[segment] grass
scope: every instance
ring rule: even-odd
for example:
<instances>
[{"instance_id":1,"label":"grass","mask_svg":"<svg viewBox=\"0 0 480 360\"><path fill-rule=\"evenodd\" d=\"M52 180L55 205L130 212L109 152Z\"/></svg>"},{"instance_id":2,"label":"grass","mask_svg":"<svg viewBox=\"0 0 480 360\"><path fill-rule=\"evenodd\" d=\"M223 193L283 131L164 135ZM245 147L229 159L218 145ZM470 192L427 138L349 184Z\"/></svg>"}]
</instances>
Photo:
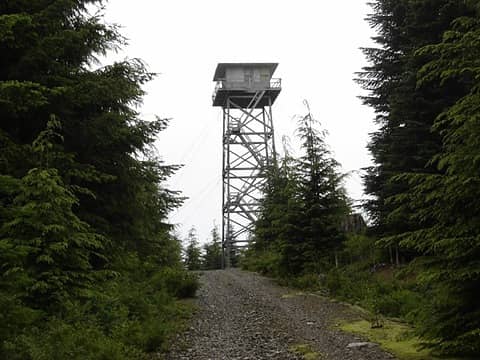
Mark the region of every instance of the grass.
<instances>
[{"instance_id":1,"label":"grass","mask_svg":"<svg viewBox=\"0 0 480 360\"><path fill-rule=\"evenodd\" d=\"M176 300L177 314L176 320L177 324L177 328L179 332L184 331L188 326L189 322L194 315L198 309L195 299L191 298L187 298L189 299L184 299Z\"/></svg>"},{"instance_id":2,"label":"grass","mask_svg":"<svg viewBox=\"0 0 480 360\"><path fill-rule=\"evenodd\" d=\"M288 299L306 295L306 293L299 291L297 292L292 292L285 294L280 297L283 299Z\"/></svg>"},{"instance_id":3,"label":"grass","mask_svg":"<svg viewBox=\"0 0 480 360\"><path fill-rule=\"evenodd\" d=\"M177 310L176 325L174 332L170 335L169 342L169 347L175 340L179 349L184 350L188 348L191 345L179 339L174 339L176 335L185 332L188 328L192 319L196 314L198 310L198 306L196 302L193 298L183 299L176 301Z\"/></svg>"},{"instance_id":4,"label":"grass","mask_svg":"<svg viewBox=\"0 0 480 360\"><path fill-rule=\"evenodd\" d=\"M306 360L318 360L322 359L323 356L318 352L313 351L310 345L308 344L294 344L296 345L292 345L289 349L290 351L296 354L302 355L303 359Z\"/></svg>"},{"instance_id":5,"label":"grass","mask_svg":"<svg viewBox=\"0 0 480 360\"><path fill-rule=\"evenodd\" d=\"M372 329L370 321L364 320L357 320L352 322L345 322L339 325L340 329L349 332L361 335L371 341L379 344L384 349L392 353L401 360L433 360L438 358L430 354L429 350L423 349L419 349L420 340L411 334L411 329L407 324L389 320L384 320L383 327ZM444 360L449 360L444 358Z\"/></svg>"}]
</instances>

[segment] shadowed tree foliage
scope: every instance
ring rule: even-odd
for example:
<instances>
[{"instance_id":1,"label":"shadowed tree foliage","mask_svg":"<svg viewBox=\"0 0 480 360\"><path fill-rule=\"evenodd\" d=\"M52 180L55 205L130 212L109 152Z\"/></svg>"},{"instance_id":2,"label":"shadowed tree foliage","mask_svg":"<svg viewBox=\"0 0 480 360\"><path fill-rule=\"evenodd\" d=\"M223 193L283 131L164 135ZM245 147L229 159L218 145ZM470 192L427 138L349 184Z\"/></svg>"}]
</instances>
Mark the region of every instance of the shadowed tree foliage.
<instances>
[{"instance_id":1,"label":"shadowed tree foliage","mask_svg":"<svg viewBox=\"0 0 480 360\"><path fill-rule=\"evenodd\" d=\"M163 183L178 167L163 164L153 147L158 135L167 125L167 119L147 121L140 118L138 109L144 94L142 86L154 77L139 59L132 59L104 66L99 65L97 58L126 44L116 26L105 24L101 14L102 0L45 0L31 1L7 0L0 3L0 173L0 358L11 359L68 358L77 359L125 359L144 358L142 354L165 346L167 335L173 328L171 322L175 317L173 298L186 278L180 268L180 247L170 233L172 228L167 219L168 213L182 202L176 192L166 189ZM175 268L172 272L163 271L166 267ZM179 281L164 280L170 276Z\"/></svg>"},{"instance_id":2,"label":"shadowed tree foliage","mask_svg":"<svg viewBox=\"0 0 480 360\"><path fill-rule=\"evenodd\" d=\"M359 74L357 80L368 93L361 99L375 110L378 130L373 133L368 147L372 155L374 165L368 168L365 177L365 192L372 196L366 203L366 207L374 226L374 231L377 235L385 236L414 229L417 223L410 221L407 213L395 212L385 199L408 190L409 184L398 179L392 181L393 177L404 172L422 172L439 173L437 169L428 162L441 149L441 140L437 133L431 131L434 120L444 109L452 103L457 95L463 92L462 88L455 85L443 88L428 85L421 88L417 87L417 73L432 57L425 53L417 53L418 49L426 45L440 41L443 33L449 27L452 20L466 11L464 1L454 0L397 1L389 0L378 0L371 3L373 12L367 19L378 35L373 38L379 47L363 49L369 63ZM403 253L408 258L415 254Z\"/></svg>"},{"instance_id":3,"label":"shadowed tree foliage","mask_svg":"<svg viewBox=\"0 0 480 360\"><path fill-rule=\"evenodd\" d=\"M163 220L169 210L178 204L173 193L158 185L176 169L162 164L151 149L157 135L167 124L166 120L147 121L141 120L136 109L140 104L144 93L141 87L154 76L148 72L140 60L130 60L92 70L96 57L122 45L124 41L115 27L104 25L99 16L88 16L85 12L86 5L102 3L98 1L41 1L31 2L7 1L0 4L0 52L7 55L0 60L0 114L2 121L0 128L0 172L20 178L37 165L29 149L31 143L46 126L48 120L53 116L61 123L62 141L55 145L61 148L49 166L57 169L65 184L78 196L81 205L76 210L77 215L113 241L106 248L109 254L126 249L137 251L145 256L157 250L155 243L164 241L160 235L170 228ZM151 217L152 210L158 213Z\"/></svg>"},{"instance_id":4,"label":"shadowed tree foliage","mask_svg":"<svg viewBox=\"0 0 480 360\"><path fill-rule=\"evenodd\" d=\"M5 260L2 266L4 273L17 272L23 274L25 282L20 291L24 295L26 303L33 308L50 309L55 312L63 310L62 304L76 297L85 296L82 292L89 288L95 280L95 274L92 270L91 258L101 257L100 252L105 242L104 238L93 231L88 224L80 220L73 212L73 207L78 205L78 199L64 184L56 169L49 168L50 159L54 157L52 140L56 134L57 121L51 120L47 125L47 129L40 134L33 144L33 152L39 155L41 167L31 169L19 182L15 197L8 208L5 220L0 229L0 236L6 249L17 249L20 255Z\"/></svg>"},{"instance_id":5,"label":"shadowed tree foliage","mask_svg":"<svg viewBox=\"0 0 480 360\"><path fill-rule=\"evenodd\" d=\"M299 119L297 132L302 144L303 155L296 159L287 154L280 162L280 166L269 169L262 206L262 210L254 230L254 243L245 257L257 258L258 269L267 273L283 276L298 275L311 272L316 272L329 267L333 262L335 249L341 246L344 236L340 226L348 210L348 204L342 184L342 178L337 169L339 165L332 157L325 141L326 132L315 129L318 125L310 113Z\"/></svg>"},{"instance_id":6,"label":"shadowed tree foliage","mask_svg":"<svg viewBox=\"0 0 480 360\"><path fill-rule=\"evenodd\" d=\"M369 93L363 101L375 109L380 130L373 134L369 147L374 159L374 166L368 169L365 179L367 193L374 197L366 205L383 244L397 244L416 258L414 263L422 265L418 279L428 297L416 313L417 330L429 346L444 354L478 355L480 340L479 308L477 302L479 283L479 224L477 203L478 191L478 119L480 99L478 95L480 77L478 73L479 1L436 0L416 1L393 1L381 0L373 3L374 12L369 18L370 23L379 32L375 39L380 48L364 50L371 64L360 75L359 81Z\"/></svg>"},{"instance_id":7,"label":"shadowed tree foliage","mask_svg":"<svg viewBox=\"0 0 480 360\"><path fill-rule=\"evenodd\" d=\"M301 215L301 209L299 199L296 195L296 190L297 184L291 163L292 159L287 155L279 161L281 166L269 168L267 175L267 180L264 191L264 196L262 200L261 212L255 225L254 231L253 244L247 253L247 257L257 257L260 259L259 270L265 273L279 275L288 273L291 269L280 264L281 261L287 261L285 257L285 251L295 238L302 239L298 234L301 228L296 225ZM292 257L296 255L292 253L290 254Z\"/></svg>"},{"instance_id":8,"label":"shadowed tree foliage","mask_svg":"<svg viewBox=\"0 0 480 360\"><path fill-rule=\"evenodd\" d=\"M479 41L480 27L478 2L471 2L473 15L459 17L453 21L450 29L444 32L442 41L419 49L417 55L431 57L431 61L424 65L419 72L419 88L435 86L441 89L455 87L464 89L457 97L455 102L444 110L435 120L433 130L442 140L442 150L430 160L430 164L438 169L440 174L419 173L398 175L397 179L408 182L411 189L390 199L397 212L409 211L411 220L418 223L418 229L397 235L393 238L403 246L414 249L424 255L416 260L425 266L420 280L432 294L433 301L420 311L419 332L430 341L428 345L444 353L472 355L478 355L480 351L480 307L477 301L480 287L480 266L478 262L480 254L480 208L477 200L480 195L479 127L480 119L480 52Z\"/></svg>"}]
</instances>

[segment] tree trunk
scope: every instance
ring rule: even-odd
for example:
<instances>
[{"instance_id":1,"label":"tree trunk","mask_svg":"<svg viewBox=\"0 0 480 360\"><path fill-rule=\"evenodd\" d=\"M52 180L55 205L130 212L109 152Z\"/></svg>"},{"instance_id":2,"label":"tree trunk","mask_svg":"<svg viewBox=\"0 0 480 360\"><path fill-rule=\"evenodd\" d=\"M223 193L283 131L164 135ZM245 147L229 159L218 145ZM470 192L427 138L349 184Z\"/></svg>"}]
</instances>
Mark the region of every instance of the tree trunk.
<instances>
[{"instance_id":1,"label":"tree trunk","mask_svg":"<svg viewBox=\"0 0 480 360\"><path fill-rule=\"evenodd\" d=\"M396 244L395 248L396 264L398 266L400 265L399 252L398 244Z\"/></svg>"}]
</instances>

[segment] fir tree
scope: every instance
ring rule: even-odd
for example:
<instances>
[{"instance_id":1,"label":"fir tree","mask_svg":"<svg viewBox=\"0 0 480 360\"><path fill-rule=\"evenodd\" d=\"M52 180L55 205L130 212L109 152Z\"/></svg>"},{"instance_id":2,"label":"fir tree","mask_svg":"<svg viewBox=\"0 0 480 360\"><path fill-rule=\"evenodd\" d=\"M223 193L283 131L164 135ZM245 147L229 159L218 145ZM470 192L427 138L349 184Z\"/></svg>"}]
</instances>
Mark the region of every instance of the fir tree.
<instances>
[{"instance_id":1,"label":"fir tree","mask_svg":"<svg viewBox=\"0 0 480 360\"><path fill-rule=\"evenodd\" d=\"M471 16L463 16L452 21L452 27L443 34L443 40L437 44L428 45L418 50L418 56L426 56L432 59L419 72L419 88L426 86L435 86L441 89L454 87L463 91L457 92L457 100L436 118L433 129L442 139L442 149L431 161L431 165L437 167L439 174L420 173L399 175L398 178L409 183L412 189L391 199L392 206L396 206L396 211L409 212L411 221L419 223L418 229L395 236L395 241L400 241L403 246L413 249L423 255L416 261L424 265L420 280L432 300L425 308L419 309L418 331L428 341L427 345L447 354L479 355L480 351L480 307L478 301L480 282L480 267L478 260L480 253L480 207L477 200L480 195L480 168L479 164L480 134L480 49L478 45L480 34L479 7L471 2Z\"/></svg>"},{"instance_id":2,"label":"fir tree","mask_svg":"<svg viewBox=\"0 0 480 360\"><path fill-rule=\"evenodd\" d=\"M280 166L273 166L267 170L266 175L267 175L262 199L260 200L261 204L261 211L255 224L253 242L252 246L257 252L275 250L275 245L280 235L282 226L284 223L282 219L286 211L289 200L293 193L292 182L294 182L291 164L292 160L287 153L279 162Z\"/></svg>"},{"instance_id":3,"label":"fir tree","mask_svg":"<svg viewBox=\"0 0 480 360\"><path fill-rule=\"evenodd\" d=\"M202 261L202 267L207 270L222 269L222 247L221 240L217 226L214 226L211 232L211 237L210 242L204 245L203 250L204 248L204 253Z\"/></svg>"},{"instance_id":4,"label":"fir tree","mask_svg":"<svg viewBox=\"0 0 480 360\"><path fill-rule=\"evenodd\" d=\"M62 141L54 144L58 149L49 166L56 169L63 182L79 200L79 205L73 208L76 215L110 240L105 251L106 258L121 257L124 251L138 252L144 258L151 258L153 254L164 254L163 250L173 244L168 232L172 229L167 220L167 213L180 203L176 193L165 189L161 184L177 167L164 165L152 149L157 134L167 126L167 120L146 121L139 118L137 108L141 103L143 94L142 86L154 77L140 60L135 59L116 63L98 68L95 58L126 43L116 28L104 23L100 15L89 15L85 8L101 4L95 0L70 1L56 0L33 2L8 1L0 3L0 53L5 54L0 60L0 172L20 179L38 165L30 150L30 145L44 128L52 115L60 122Z\"/></svg>"},{"instance_id":5,"label":"fir tree","mask_svg":"<svg viewBox=\"0 0 480 360\"><path fill-rule=\"evenodd\" d=\"M343 177L338 171L339 164L332 156L325 142L326 131L320 131L315 128L316 122L309 111L305 116L300 119L297 131L302 144L304 154L298 161L296 167L300 198L302 202L303 214L302 229L303 241L302 245L305 266L320 267L322 262L327 261L332 262L335 249L339 248L344 239L341 228L341 224L348 212L347 198L342 183Z\"/></svg>"},{"instance_id":6,"label":"fir tree","mask_svg":"<svg viewBox=\"0 0 480 360\"><path fill-rule=\"evenodd\" d=\"M165 181L177 167L165 165L154 150L157 134L167 126L168 120L145 121L139 116L144 84L154 77L137 58L99 67L98 58L126 43L116 27L106 24L101 15L102 0L40 0L36 1L0 1L0 164L0 317L0 358L62 357L87 358L86 350L106 358L131 358L132 353L143 353L144 347L119 339L113 328L131 329L155 314L155 331L161 328L148 342L150 347L158 347L163 337L169 298L179 290L187 279L180 270L172 289L165 290L165 281L158 281L155 293L147 279L164 266L179 267L180 246L170 233L172 228L167 219L169 211L181 203L177 193L166 188ZM66 338L58 339L60 349L49 350L47 342L56 339L51 330L57 324L68 332ZM78 339L89 339L85 349L71 348ZM101 273L114 275L107 283ZM42 335L50 329L50 337ZM76 341L68 344L69 336ZM137 296L143 305L138 307ZM136 286L125 286L130 282Z\"/></svg>"},{"instance_id":7,"label":"fir tree","mask_svg":"<svg viewBox=\"0 0 480 360\"><path fill-rule=\"evenodd\" d=\"M33 308L61 310L64 302L86 295L85 291L95 279L91 259L98 256L104 244L104 238L92 230L89 225L79 219L73 212L73 207L78 205L78 199L65 185L56 170L48 166L54 156L52 140L59 135L56 132L59 123L52 119L47 125L47 129L41 132L33 144L33 152L39 155L41 167L32 169L19 181L15 197L9 207L5 221L0 228L0 238L5 249L16 252L15 256L10 255L3 264L2 273L6 274L14 272L23 276L23 285L15 291L22 295L23 301Z\"/></svg>"},{"instance_id":8,"label":"fir tree","mask_svg":"<svg viewBox=\"0 0 480 360\"><path fill-rule=\"evenodd\" d=\"M333 262L335 249L341 246L343 239L341 224L348 210L347 200L342 185L342 177L338 172L338 163L332 158L324 139L326 133L316 130L316 123L310 112L299 120L298 135L302 142L303 155L297 159L291 157L287 151L278 169L274 167L269 170L260 214L255 226L253 247L247 252L247 257L258 258L260 270L285 277L318 271L327 267Z\"/></svg>"},{"instance_id":9,"label":"fir tree","mask_svg":"<svg viewBox=\"0 0 480 360\"><path fill-rule=\"evenodd\" d=\"M295 170L295 159L291 156L284 138L284 157L278 160L277 164L266 170L266 179L263 198L261 200L261 210L255 225L253 235L253 242L246 253L246 257L255 259L256 265L255 270L273 275L287 276L301 271L302 258L301 249L296 243L302 240L300 221L302 214L301 202L298 196L298 187Z\"/></svg>"},{"instance_id":10,"label":"fir tree","mask_svg":"<svg viewBox=\"0 0 480 360\"><path fill-rule=\"evenodd\" d=\"M187 269L190 270L201 270L201 253L199 245L197 233L195 227L193 227L189 230L186 241L187 242L185 250L185 257L184 261Z\"/></svg>"},{"instance_id":11,"label":"fir tree","mask_svg":"<svg viewBox=\"0 0 480 360\"><path fill-rule=\"evenodd\" d=\"M378 35L373 38L379 47L363 49L370 64L359 75L359 82L369 95L362 97L363 101L374 109L379 130L373 133L368 147L373 157L374 165L367 169L365 177L365 191L372 197L366 203L366 208L372 220L377 234L386 236L400 232L414 229L416 224L409 221L408 213L398 212L393 213L391 205L385 199L408 190L408 184L397 179L392 181L395 176L404 172L438 172L436 168L429 165L429 159L440 150L441 142L438 134L432 133L430 129L436 116L447 106L458 91L456 87L440 88L433 86L417 87L417 73L421 67L429 61L431 57L415 52L421 47L439 41L443 32L454 18L465 11L464 1L454 0L432 0L415 2L407 1L378 0L372 4L373 12L368 19L371 27L377 30Z\"/></svg>"}]
</instances>

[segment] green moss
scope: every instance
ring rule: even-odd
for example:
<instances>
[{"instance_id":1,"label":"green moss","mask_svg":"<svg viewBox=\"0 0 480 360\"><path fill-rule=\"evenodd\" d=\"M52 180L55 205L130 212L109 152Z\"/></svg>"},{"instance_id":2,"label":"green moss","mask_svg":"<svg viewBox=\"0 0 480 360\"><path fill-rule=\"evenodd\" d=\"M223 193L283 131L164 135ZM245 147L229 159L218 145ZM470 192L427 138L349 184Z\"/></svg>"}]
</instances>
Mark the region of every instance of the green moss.
<instances>
[{"instance_id":1,"label":"green moss","mask_svg":"<svg viewBox=\"0 0 480 360\"><path fill-rule=\"evenodd\" d=\"M292 345L289 349L293 353L302 355L303 359L306 360L319 360L323 357L320 353L313 351L310 345L308 344L294 344L296 345Z\"/></svg>"},{"instance_id":2,"label":"green moss","mask_svg":"<svg viewBox=\"0 0 480 360\"><path fill-rule=\"evenodd\" d=\"M419 349L420 340L411 334L411 328L405 324L389 320L385 320L382 328L378 328L372 329L369 321L365 320L358 320L360 321L348 322L338 325L342 330L361 335L373 342L377 343L383 348L397 356L401 360L432 360L438 358L430 354L429 350Z\"/></svg>"},{"instance_id":3,"label":"green moss","mask_svg":"<svg viewBox=\"0 0 480 360\"><path fill-rule=\"evenodd\" d=\"M292 293L288 293L281 296L282 299L288 299L307 295L303 292L290 292Z\"/></svg>"}]
</instances>

